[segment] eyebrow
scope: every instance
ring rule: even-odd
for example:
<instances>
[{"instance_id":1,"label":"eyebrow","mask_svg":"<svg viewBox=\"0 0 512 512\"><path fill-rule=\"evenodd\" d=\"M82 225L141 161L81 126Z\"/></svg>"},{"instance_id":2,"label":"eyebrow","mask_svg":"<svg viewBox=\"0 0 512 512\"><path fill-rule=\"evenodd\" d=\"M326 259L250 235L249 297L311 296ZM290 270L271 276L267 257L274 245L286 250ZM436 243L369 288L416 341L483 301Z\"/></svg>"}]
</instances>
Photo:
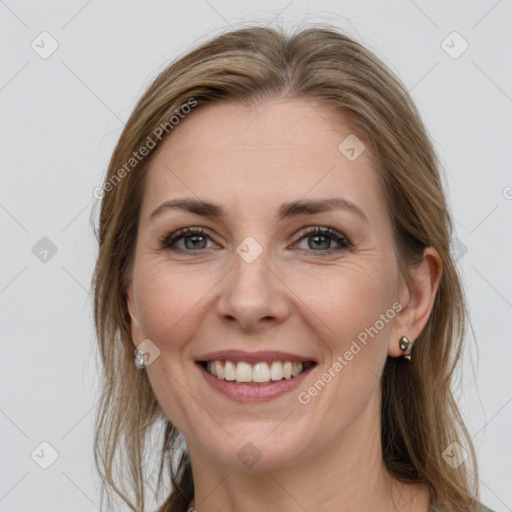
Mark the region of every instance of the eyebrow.
<instances>
[{"instance_id":1,"label":"eyebrow","mask_svg":"<svg viewBox=\"0 0 512 512\"><path fill-rule=\"evenodd\" d=\"M353 203L341 197L336 197L332 198L311 200L300 200L291 202L283 203L279 209L278 216L280 220L305 214L312 214L321 213L335 209L340 209L352 212L360 217L367 222L369 222L368 218L362 209ZM191 198L180 198L166 201L156 208L150 215L150 221L169 209L181 209L202 216L216 218L220 220L225 220L225 215L221 206L213 203Z\"/></svg>"}]
</instances>

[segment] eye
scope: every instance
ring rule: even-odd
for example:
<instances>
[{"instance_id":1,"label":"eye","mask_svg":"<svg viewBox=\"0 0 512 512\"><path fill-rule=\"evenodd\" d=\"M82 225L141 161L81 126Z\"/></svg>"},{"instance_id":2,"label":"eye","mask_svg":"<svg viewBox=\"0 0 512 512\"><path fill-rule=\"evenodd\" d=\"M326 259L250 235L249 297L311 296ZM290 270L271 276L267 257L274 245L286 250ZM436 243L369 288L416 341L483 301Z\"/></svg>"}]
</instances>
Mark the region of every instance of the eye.
<instances>
[{"instance_id":1,"label":"eye","mask_svg":"<svg viewBox=\"0 0 512 512\"><path fill-rule=\"evenodd\" d=\"M206 248L205 243L207 239L212 240L204 231L203 228L193 227L188 227L177 231L167 236L165 236L161 242L162 249L175 250L185 252L192 252L190 249L194 250L193 252L197 252ZM182 239L184 243L184 247L177 247L177 242L181 241Z\"/></svg>"},{"instance_id":2,"label":"eye","mask_svg":"<svg viewBox=\"0 0 512 512\"><path fill-rule=\"evenodd\" d=\"M310 239L307 250L321 253L321 255L329 255L343 250L352 248L353 247L349 240L344 235L333 229L328 227L319 227L317 226L303 234L300 241ZM333 239L339 246L338 248L331 248Z\"/></svg>"},{"instance_id":3,"label":"eye","mask_svg":"<svg viewBox=\"0 0 512 512\"><path fill-rule=\"evenodd\" d=\"M349 240L342 234L331 228L318 226L302 233L299 242L310 238L312 241L305 250L321 253L321 255L329 255L353 247ZM160 243L162 249L183 252L198 252L208 249L207 244L208 240L212 241L211 237L204 232L203 228L197 227L186 227L168 235L164 236ZM333 239L340 247L334 248L331 247ZM179 246L180 241L183 241L183 245Z\"/></svg>"}]
</instances>

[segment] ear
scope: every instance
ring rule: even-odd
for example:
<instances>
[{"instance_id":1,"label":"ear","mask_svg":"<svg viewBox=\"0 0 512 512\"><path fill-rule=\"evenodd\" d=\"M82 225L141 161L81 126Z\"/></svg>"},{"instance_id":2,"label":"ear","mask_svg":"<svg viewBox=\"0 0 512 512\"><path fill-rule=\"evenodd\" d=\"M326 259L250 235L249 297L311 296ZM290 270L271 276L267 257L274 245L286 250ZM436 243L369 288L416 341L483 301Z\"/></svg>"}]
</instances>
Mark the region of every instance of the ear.
<instances>
[{"instance_id":1,"label":"ear","mask_svg":"<svg viewBox=\"0 0 512 512\"><path fill-rule=\"evenodd\" d=\"M143 339L142 332L139 321L139 315L138 310L134 296L134 292L133 287L131 282L127 288L126 293L128 310L131 318L131 329L132 341L135 347L139 345Z\"/></svg>"},{"instance_id":2,"label":"ear","mask_svg":"<svg viewBox=\"0 0 512 512\"><path fill-rule=\"evenodd\" d=\"M417 266L410 270L410 280L409 284L402 276L400 285L398 301L403 306L396 316L391 332L388 350L388 355L392 357L399 357L405 355L399 345L399 340L403 335L410 339L413 344L424 329L432 310L442 273L442 260L437 250L432 247L427 247L424 251L422 262Z\"/></svg>"}]
</instances>

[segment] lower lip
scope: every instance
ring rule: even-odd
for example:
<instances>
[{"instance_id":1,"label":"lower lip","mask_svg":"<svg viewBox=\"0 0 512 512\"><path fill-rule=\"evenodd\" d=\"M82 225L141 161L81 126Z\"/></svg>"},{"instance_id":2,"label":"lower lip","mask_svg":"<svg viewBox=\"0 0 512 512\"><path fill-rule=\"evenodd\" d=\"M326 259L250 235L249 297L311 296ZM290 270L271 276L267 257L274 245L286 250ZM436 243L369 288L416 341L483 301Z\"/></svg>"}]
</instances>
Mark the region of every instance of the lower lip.
<instances>
[{"instance_id":1,"label":"lower lip","mask_svg":"<svg viewBox=\"0 0 512 512\"><path fill-rule=\"evenodd\" d=\"M262 385L238 384L218 378L212 375L199 363L197 364L203 376L208 383L214 390L235 401L244 403L251 402L260 402L269 401L284 395L296 389L305 379L310 372L316 365L311 366L298 376L293 378L283 380L270 384Z\"/></svg>"}]
</instances>

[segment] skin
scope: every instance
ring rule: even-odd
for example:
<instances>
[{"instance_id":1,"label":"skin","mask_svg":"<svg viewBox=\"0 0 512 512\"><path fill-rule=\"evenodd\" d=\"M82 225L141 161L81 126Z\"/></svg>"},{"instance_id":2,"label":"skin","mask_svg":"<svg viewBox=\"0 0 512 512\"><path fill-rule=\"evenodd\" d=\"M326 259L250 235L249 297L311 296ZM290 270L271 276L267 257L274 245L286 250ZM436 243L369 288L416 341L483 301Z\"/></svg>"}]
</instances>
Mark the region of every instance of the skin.
<instances>
[{"instance_id":1,"label":"skin","mask_svg":"<svg viewBox=\"0 0 512 512\"><path fill-rule=\"evenodd\" d=\"M385 198L368 148L354 161L349 161L337 148L350 131L335 121L325 109L300 100L278 100L260 103L250 109L231 102L203 106L183 121L162 144L151 162L142 203L132 279L127 292L134 346L148 337L158 348L161 354L146 369L156 396L167 416L186 437L194 475L195 499L191 504L200 512L273 509L283 511L398 511L427 512L430 497L426 486L399 484L384 469L380 441L380 377L387 357L402 357L398 339L405 334L413 342L424 328L432 308L441 273L439 253L428 247L422 265L411 270L411 285L399 274ZM194 362L201 354L222 349L279 350L311 356L318 363L300 389L265 403L237 403L210 389ZM398 301L402 308L308 405L299 403L297 393L308 389L350 346L360 332L372 325ZM342 196L366 212L367 221L344 209L280 220L276 213L283 202L321 198ZM150 221L149 215L164 201L184 196L219 203L227 213L225 222L180 210L168 210ZM201 250L183 239L176 244L183 251L163 249L160 240L186 226L203 227L208 237L199 239ZM346 236L353 246L323 257L323 252L341 245L328 236L315 246L314 235L304 233L315 226L330 227ZM250 235L262 246L262 254L249 264L236 253L237 246ZM250 469L236 455L249 441L257 447L262 458Z\"/></svg>"}]
</instances>

